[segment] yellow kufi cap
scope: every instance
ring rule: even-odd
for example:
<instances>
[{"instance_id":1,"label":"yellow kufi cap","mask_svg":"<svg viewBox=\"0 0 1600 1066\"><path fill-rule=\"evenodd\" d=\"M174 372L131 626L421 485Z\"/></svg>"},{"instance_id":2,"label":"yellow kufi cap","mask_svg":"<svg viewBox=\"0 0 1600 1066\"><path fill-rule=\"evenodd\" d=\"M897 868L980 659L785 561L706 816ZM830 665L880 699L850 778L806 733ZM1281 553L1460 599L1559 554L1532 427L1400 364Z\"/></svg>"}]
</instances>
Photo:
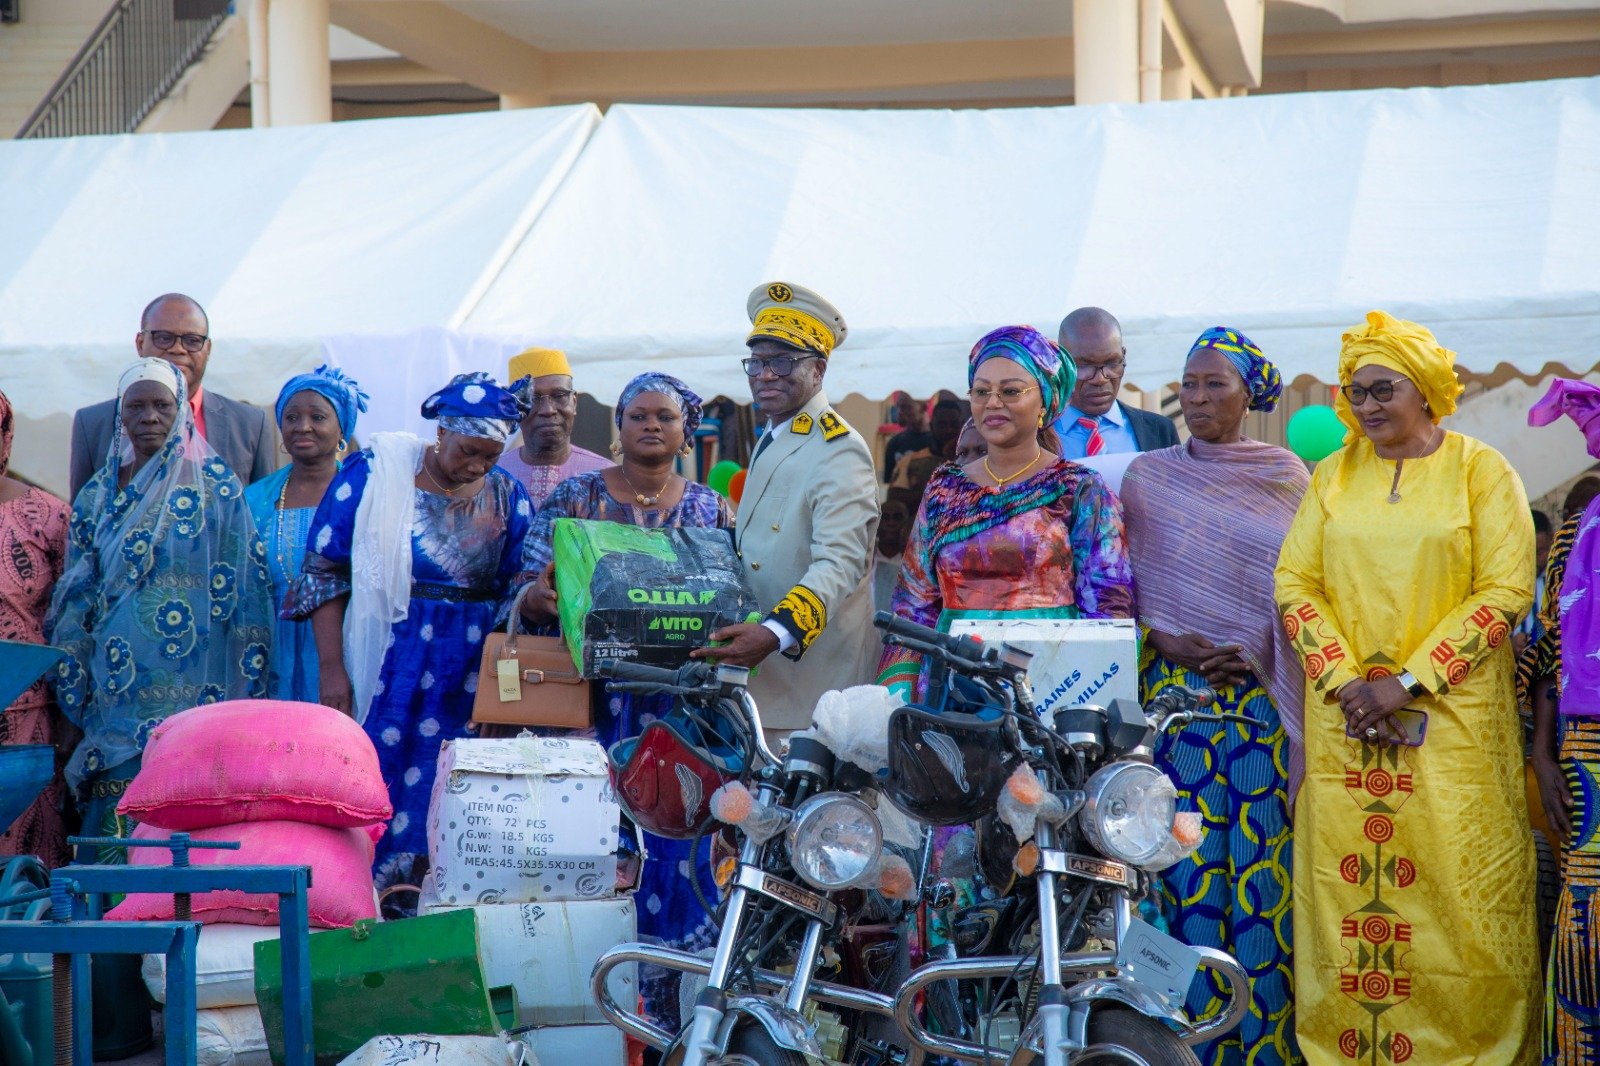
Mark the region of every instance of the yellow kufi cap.
<instances>
[{"instance_id":1,"label":"yellow kufi cap","mask_svg":"<svg viewBox=\"0 0 1600 1066\"><path fill-rule=\"evenodd\" d=\"M552 375L572 376L572 371L564 351L538 347L531 347L511 357L508 364L509 380L513 382L525 376L540 377Z\"/></svg>"},{"instance_id":2,"label":"yellow kufi cap","mask_svg":"<svg viewBox=\"0 0 1600 1066\"><path fill-rule=\"evenodd\" d=\"M845 342L848 331L841 314L833 305L813 291L790 283L774 282L759 286L751 293L747 302L747 311L753 325L746 344L762 339L770 339L815 352L825 357Z\"/></svg>"}]
</instances>

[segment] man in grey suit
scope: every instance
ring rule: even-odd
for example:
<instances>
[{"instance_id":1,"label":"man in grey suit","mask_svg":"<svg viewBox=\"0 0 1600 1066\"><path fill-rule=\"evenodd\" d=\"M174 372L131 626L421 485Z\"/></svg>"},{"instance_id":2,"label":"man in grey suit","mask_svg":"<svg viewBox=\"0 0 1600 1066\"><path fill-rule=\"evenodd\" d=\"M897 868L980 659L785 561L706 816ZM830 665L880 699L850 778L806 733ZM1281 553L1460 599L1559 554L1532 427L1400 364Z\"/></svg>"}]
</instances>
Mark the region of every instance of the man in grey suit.
<instances>
[{"instance_id":1,"label":"man in grey suit","mask_svg":"<svg viewBox=\"0 0 1600 1066\"><path fill-rule=\"evenodd\" d=\"M1068 314L1060 325L1058 341L1072 355L1078 370L1077 384L1067 408L1055 423L1063 459L1076 460L1106 454L1153 451L1179 444L1174 422L1165 416L1129 407L1117 399L1126 367L1126 352L1118 319L1099 307L1082 307Z\"/></svg>"},{"instance_id":2,"label":"man in grey suit","mask_svg":"<svg viewBox=\"0 0 1600 1066\"><path fill-rule=\"evenodd\" d=\"M797 285L775 282L753 291L746 307L753 323L744 364L756 406L766 423L751 460L737 515L736 540L746 578L768 614L762 622L727 626L710 635L725 645L697 650L692 654L760 668L750 685L771 741L810 725L818 698L826 691L867 683L874 677L882 645L872 625L873 602L870 576L879 511L872 457L865 440L830 407L822 386L829 356L848 332L840 313L818 295Z\"/></svg>"},{"instance_id":3,"label":"man in grey suit","mask_svg":"<svg viewBox=\"0 0 1600 1066\"><path fill-rule=\"evenodd\" d=\"M267 411L203 389L202 380L212 349L207 316L196 300L184 295L171 292L158 297L145 308L134 344L140 357L165 359L184 375L197 431L245 484L256 481L277 469L277 432ZM70 459L70 485L73 498L105 461L114 435L115 398L78 410L73 419Z\"/></svg>"}]
</instances>

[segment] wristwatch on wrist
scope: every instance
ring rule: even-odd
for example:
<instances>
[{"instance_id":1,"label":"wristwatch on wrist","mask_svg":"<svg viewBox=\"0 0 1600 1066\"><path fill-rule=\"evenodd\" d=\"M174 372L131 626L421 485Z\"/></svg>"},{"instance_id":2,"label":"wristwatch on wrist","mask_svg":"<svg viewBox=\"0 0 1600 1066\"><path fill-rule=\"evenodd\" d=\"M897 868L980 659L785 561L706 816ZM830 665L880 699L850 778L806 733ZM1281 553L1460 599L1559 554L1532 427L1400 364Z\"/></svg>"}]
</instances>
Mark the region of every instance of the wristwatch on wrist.
<instances>
[{"instance_id":1,"label":"wristwatch on wrist","mask_svg":"<svg viewBox=\"0 0 1600 1066\"><path fill-rule=\"evenodd\" d=\"M1423 696L1427 690L1409 670L1398 675L1397 679L1413 699Z\"/></svg>"}]
</instances>

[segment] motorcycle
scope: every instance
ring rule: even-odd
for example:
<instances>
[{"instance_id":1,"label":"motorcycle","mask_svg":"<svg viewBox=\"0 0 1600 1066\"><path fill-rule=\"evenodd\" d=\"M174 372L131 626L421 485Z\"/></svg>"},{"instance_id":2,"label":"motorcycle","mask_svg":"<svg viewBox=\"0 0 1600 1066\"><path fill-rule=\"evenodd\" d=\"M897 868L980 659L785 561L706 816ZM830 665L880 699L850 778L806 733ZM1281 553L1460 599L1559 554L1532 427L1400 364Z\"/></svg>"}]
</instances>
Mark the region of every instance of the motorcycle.
<instances>
[{"instance_id":1,"label":"motorcycle","mask_svg":"<svg viewBox=\"0 0 1600 1066\"><path fill-rule=\"evenodd\" d=\"M705 779L697 754L684 759L647 730L635 743L646 758L634 759L625 741L611 759L619 798L635 817L661 819L642 809L679 783L691 798L708 795L722 822L736 822L740 844L737 860L719 865L719 883L727 874L715 952L709 960L680 950L638 943L622 944L601 956L592 973L591 992L602 1014L617 1027L663 1053L662 1066L698 1066L746 1063L764 1066L818 1066L829 1061L849 1061L869 1066L899 1059L887 1040L872 1038L870 1031L893 1033L894 1002L890 995L819 977L825 969L846 974L848 958L869 957L877 948L869 934L860 953L843 949L858 930L851 925L883 863L883 832L871 805L855 794L871 777L849 763L841 763L817 738L793 736L781 761L764 740L758 709L747 691L748 669L696 662L674 671L614 660L598 669L613 689L674 696L697 730L702 749L724 740L729 748L716 763L718 777ZM677 1036L650 1018L620 1006L611 995L607 976L623 963L651 964L707 978ZM629 775L639 762L654 775L641 786ZM709 823L693 814L683 819L705 833Z\"/></svg>"},{"instance_id":2,"label":"motorcycle","mask_svg":"<svg viewBox=\"0 0 1600 1066\"><path fill-rule=\"evenodd\" d=\"M1234 1030L1249 1008L1249 982L1241 964L1222 951L1185 945L1136 917L1135 903L1153 894L1156 872L1185 856L1199 841L1199 818L1176 815L1176 789L1151 760L1162 732L1189 721L1255 721L1239 715L1204 713L1210 692L1172 687L1143 707L1130 700L1060 710L1048 726L1036 715L1027 674L1030 653L1015 647L947 635L880 611L875 620L887 642L920 652L936 667L929 706L903 706L891 715L887 798L907 815L933 825L977 824L976 864L1001 897L954 915L952 955L915 969L895 996L895 1015L915 1054L943 1055L984 1066L1087 1066L1104 1063L1197 1066L1192 1046ZM1189 983L1205 967L1228 987L1226 1006L1212 1017L1194 1021L1183 1008ZM926 896L950 898L949 886L934 884ZM929 1014L944 1020L948 1033L931 1030Z\"/></svg>"}]
</instances>

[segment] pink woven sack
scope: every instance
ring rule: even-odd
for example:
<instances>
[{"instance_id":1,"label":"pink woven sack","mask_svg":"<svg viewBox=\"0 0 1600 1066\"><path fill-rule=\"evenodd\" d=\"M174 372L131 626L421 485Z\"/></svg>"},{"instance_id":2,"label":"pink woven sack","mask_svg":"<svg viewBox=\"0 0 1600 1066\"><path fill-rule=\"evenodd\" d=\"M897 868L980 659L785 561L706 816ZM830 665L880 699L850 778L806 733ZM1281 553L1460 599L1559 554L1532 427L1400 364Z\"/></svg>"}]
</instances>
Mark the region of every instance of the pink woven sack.
<instances>
[{"instance_id":1,"label":"pink woven sack","mask_svg":"<svg viewBox=\"0 0 1600 1066\"><path fill-rule=\"evenodd\" d=\"M138 822L173 830L191 830L244 822L288 820L333 827L356 827L389 820L393 813L374 747L362 728L347 715L319 705L287 701L239 700L201 706L173 715L156 727L147 741L141 769L120 801L118 811Z\"/></svg>"},{"instance_id":2,"label":"pink woven sack","mask_svg":"<svg viewBox=\"0 0 1600 1066\"><path fill-rule=\"evenodd\" d=\"M285 821L265 821L222 826L191 832L193 840L240 842L240 850L197 849L190 852L191 865L309 865L313 871L308 903L311 927L346 928L360 919L377 917L371 868L374 852L372 835L367 828L332 828ZM201 924L237 924L267 926L278 924L279 899L276 895L227 890L192 896L192 915ZM171 895L137 893L129 895L104 916L111 921L173 921L175 903ZM129 862L142 865L171 865L171 853L167 848L130 848ZM170 832L141 824L132 834L135 839L166 839Z\"/></svg>"}]
</instances>

